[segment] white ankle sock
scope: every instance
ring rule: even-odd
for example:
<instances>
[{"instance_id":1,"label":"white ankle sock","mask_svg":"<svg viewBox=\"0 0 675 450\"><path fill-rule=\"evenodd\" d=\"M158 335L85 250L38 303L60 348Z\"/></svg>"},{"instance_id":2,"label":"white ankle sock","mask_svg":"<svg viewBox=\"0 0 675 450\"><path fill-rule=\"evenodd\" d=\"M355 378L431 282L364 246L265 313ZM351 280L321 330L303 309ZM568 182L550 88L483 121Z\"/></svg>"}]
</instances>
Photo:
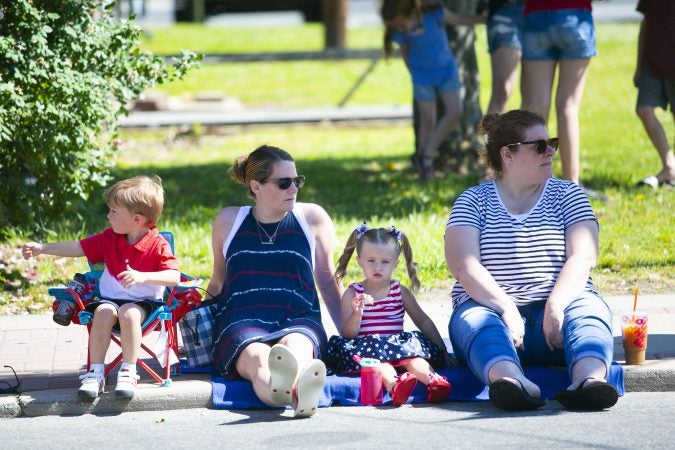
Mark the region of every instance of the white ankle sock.
<instances>
[{"instance_id":1,"label":"white ankle sock","mask_svg":"<svg viewBox=\"0 0 675 450\"><path fill-rule=\"evenodd\" d=\"M105 370L105 364L91 364L90 367L90 371L92 371L98 374L103 374Z\"/></svg>"},{"instance_id":2,"label":"white ankle sock","mask_svg":"<svg viewBox=\"0 0 675 450\"><path fill-rule=\"evenodd\" d=\"M127 370L132 373L136 373L136 364L122 362L120 369L121 370Z\"/></svg>"}]
</instances>

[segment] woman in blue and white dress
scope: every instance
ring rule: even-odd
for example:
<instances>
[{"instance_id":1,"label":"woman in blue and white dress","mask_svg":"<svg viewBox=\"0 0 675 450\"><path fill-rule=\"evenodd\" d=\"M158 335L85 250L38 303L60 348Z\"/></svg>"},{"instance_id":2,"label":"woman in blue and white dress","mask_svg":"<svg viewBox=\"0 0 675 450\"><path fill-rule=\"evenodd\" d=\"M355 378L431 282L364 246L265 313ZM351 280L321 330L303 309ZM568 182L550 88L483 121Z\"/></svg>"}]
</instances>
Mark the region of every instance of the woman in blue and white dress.
<instances>
[{"instance_id":1,"label":"woman in blue and white dress","mask_svg":"<svg viewBox=\"0 0 675 450\"><path fill-rule=\"evenodd\" d=\"M296 203L296 197L306 178L298 174L292 156L277 147L263 146L235 161L230 172L234 180L247 186L256 206L227 207L220 211L213 226L212 240L214 256L214 265L208 291L220 293L214 333L213 361L218 372L229 378L239 376L251 382L258 399L271 406L293 405L296 416L305 417L315 414L326 375L325 365L321 362L327 339L322 325L319 301L315 279L333 319L339 317L339 303L343 288L332 277L333 265L334 226L328 214L317 204Z\"/></svg>"}]
</instances>

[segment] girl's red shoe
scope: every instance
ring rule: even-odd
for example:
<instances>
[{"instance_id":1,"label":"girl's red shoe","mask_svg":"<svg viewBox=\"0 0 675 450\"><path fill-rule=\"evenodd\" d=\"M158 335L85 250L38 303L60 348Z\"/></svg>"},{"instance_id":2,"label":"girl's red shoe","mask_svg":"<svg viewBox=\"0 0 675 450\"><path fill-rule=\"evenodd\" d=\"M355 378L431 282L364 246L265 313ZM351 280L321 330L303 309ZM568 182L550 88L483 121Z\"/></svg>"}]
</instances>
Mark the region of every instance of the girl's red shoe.
<instances>
[{"instance_id":1,"label":"girl's red shoe","mask_svg":"<svg viewBox=\"0 0 675 450\"><path fill-rule=\"evenodd\" d=\"M392 387L390 392L392 399L392 406L400 406L406 403L417 382L416 375L406 372L398 377L398 379Z\"/></svg>"},{"instance_id":2,"label":"girl's red shoe","mask_svg":"<svg viewBox=\"0 0 675 450\"><path fill-rule=\"evenodd\" d=\"M452 389L452 387L445 376L438 375L437 373L431 373L430 376L430 382L427 386L428 395L427 400L428 402L433 403L441 402L447 399Z\"/></svg>"}]
</instances>

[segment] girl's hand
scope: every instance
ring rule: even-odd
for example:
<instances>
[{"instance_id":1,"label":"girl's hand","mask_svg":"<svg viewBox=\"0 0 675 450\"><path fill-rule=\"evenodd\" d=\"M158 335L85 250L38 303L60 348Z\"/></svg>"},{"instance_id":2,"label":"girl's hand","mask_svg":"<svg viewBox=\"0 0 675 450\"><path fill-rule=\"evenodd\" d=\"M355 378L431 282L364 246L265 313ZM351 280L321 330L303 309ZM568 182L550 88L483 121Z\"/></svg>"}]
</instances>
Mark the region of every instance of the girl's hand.
<instances>
[{"instance_id":1,"label":"girl's hand","mask_svg":"<svg viewBox=\"0 0 675 450\"><path fill-rule=\"evenodd\" d=\"M352 300L351 307L352 305L352 311L360 316L364 315L363 314L364 308L364 303L366 298L366 294L357 294Z\"/></svg>"},{"instance_id":2,"label":"girl's hand","mask_svg":"<svg viewBox=\"0 0 675 450\"><path fill-rule=\"evenodd\" d=\"M127 263L127 269L117 275L119 281L125 289L130 288L138 284L141 284L147 281L146 275L142 272L137 271L133 269Z\"/></svg>"},{"instance_id":3,"label":"girl's hand","mask_svg":"<svg viewBox=\"0 0 675 450\"><path fill-rule=\"evenodd\" d=\"M562 326L564 318L564 311L557 307L556 308L555 302L548 300L545 306L543 326L543 330L547 345L552 352L555 349L563 349L563 345Z\"/></svg>"},{"instance_id":4,"label":"girl's hand","mask_svg":"<svg viewBox=\"0 0 675 450\"><path fill-rule=\"evenodd\" d=\"M32 257L37 256L41 254L43 249L43 245L39 243L34 242L30 242L22 245L22 252L23 258L27 260Z\"/></svg>"},{"instance_id":5,"label":"girl's hand","mask_svg":"<svg viewBox=\"0 0 675 450\"><path fill-rule=\"evenodd\" d=\"M503 312L501 317L510 332L513 343L516 348L524 349L524 337L525 329L523 320L516 306L514 305Z\"/></svg>"}]
</instances>

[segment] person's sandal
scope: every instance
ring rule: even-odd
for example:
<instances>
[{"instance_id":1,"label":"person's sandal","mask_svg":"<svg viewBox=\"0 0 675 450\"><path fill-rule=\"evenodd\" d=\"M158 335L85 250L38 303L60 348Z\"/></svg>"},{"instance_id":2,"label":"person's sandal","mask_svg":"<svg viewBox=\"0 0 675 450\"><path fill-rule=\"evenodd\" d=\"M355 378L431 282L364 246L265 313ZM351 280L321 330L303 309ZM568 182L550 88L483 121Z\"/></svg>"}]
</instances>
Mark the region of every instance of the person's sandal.
<instances>
[{"instance_id":1,"label":"person's sandal","mask_svg":"<svg viewBox=\"0 0 675 450\"><path fill-rule=\"evenodd\" d=\"M426 400L431 403L437 403L446 400L450 393L452 389L452 385L447 381L447 378L436 373L429 374L430 382L427 386L428 395Z\"/></svg>"},{"instance_id":2,"label":"person's sandal","mask_svg":"<svg viewBox=\"0 0 675 450\"><path fill-rule=\"evenodd\" d=\"M294 409L295 417L300 418L310 417L316 413L321 395L323 392L326 376L326 365L320 360L314 359L301 370L298 376L297 383L293 391L293 400L292 405Z\"/></svg>"},{"instance_id":3,"label":"person's sandal","mask_svg":"<svg viewBox=\"0 0 675 450\"><path fill-rule=\"evenodd\" d=\"M588 383L589 380L593 380L593 378L587 378L574 390L565 390L558 392L555 398L561 404L568 409L597 411L609 408L615 405L618 400L618 392L615 387L603 380L597 383Z\"/></svg>"},{"instance_id":4,"label":"person's sandal","mask_svg":"<svg viewBox=\"0 0 675 450\"><path fill-rule=\"evenodd\" d=\"M493 405L500 409L511 411L526 411L538 409L546 404L543 398L531 396L527 391L520 380L514 379L517 384L506 379L499 379L489 385L489 398Z\"/></svg>"},{"instance_id":5,"label":"person's sandal","mask_svg":"<svg viewBox=\"0 0 675 450\"><path fill-rule=\"evenodd\" d=\"M286 346L282 344L276 344L271 349L268 359L268 363L271 380L271 400L277 406L291 405L293 385L298 373L298 362L291 350Z\"/></svg>"},{"instance_id":6,"label":"person's sandal","mask_svg":"<svg viewBox=\"0 0 675 450\"><path fill-rule=\"evenodd\" d=\"M390 391L393 406L401 406L407 402L417 382L417 378L413 373L406 372L399 376L397 380L392 387Z\"/></svg>"}]
</instances>

